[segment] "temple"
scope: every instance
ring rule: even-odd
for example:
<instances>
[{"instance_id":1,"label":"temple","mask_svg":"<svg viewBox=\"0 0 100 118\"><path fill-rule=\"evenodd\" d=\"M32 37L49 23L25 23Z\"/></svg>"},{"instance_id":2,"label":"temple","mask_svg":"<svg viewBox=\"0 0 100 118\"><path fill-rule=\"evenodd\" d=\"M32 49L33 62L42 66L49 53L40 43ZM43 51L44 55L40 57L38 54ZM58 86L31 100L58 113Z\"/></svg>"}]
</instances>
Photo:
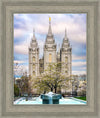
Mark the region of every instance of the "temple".
<instances>
[{"instance_id":1,"label":"temple","mask_svg":"<svg viewBox=\"0 0 100 118\"><path fill-rule=\"evenodd\" d=\"M29 52L29 75L33 77L34 76L39 76L44 72L47 67L49 63L55 63L60 62L62 63L61 68L61 73L67 76L70 76L72 73L72 49L70 45L69 40L67 36L67 32L65 28L65 35L63 39L63 40L62 44L60 49L60 47L59 45L57 50L57 46L55 42L54 36L52 32L51 22L51 18L49 16L49 24L48 33L46 37L46 41L45 42L43 52L44 50L43 57L42 59L39 59L39 48L36 37L35 36L35 32L33 32L33 36L30 43Z\"/></svg>"}]
</instances>

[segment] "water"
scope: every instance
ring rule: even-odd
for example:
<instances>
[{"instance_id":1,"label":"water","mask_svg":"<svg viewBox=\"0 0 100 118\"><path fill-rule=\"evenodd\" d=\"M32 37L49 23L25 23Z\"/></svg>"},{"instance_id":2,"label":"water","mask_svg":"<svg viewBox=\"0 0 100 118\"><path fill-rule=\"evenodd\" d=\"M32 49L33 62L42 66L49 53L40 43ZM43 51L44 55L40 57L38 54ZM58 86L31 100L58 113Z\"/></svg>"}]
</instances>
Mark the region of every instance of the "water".
<instances>
[{"instance_id":1,"label":"water","mask_svg":"<svg viewBox=\"0 0 100 118\"><path fill-rule=\"evenodd\" d=\"M15 105L19 104L24 105L35 105L33 104L37 105L42 104L42 99L39 97L33 97L28 99L28 100L27 102L24 96L23 98L21 98L15 101L14 102ZM70 105L72 104L77 105L85 105L88 103L86 101L80 100L72 97L70 98L63 98L59 100L59 104L63 104Z\"/></svg>"},{"instance_id":2,"label":"water","mask_svg":"<svg viewBox=\"0 0 100 118\"><path fill-rule=\"evenodd\" d=\"M49 96L49 104L53 104L52 97L54 94L53 92L50 92L45 95Z\"/></svg>"}]
</instances>

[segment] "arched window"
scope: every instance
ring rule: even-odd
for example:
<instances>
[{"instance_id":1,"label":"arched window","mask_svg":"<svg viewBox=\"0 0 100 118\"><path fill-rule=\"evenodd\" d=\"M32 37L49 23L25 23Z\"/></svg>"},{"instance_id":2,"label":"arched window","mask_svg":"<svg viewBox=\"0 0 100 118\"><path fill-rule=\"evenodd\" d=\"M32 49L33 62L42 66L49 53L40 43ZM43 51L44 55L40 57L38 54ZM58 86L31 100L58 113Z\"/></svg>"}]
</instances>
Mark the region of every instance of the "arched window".
<instances>
[{"instance_id":1,"label":"arched window","mask_svg":"<svg viewBox=\"0 0 100 118\"><path fill-rule=\"evenodd\" d=\"M65 63L68 63L68 57L65 57Z\"/></svg>"},{"instance_id":2,"label":"arched window","mask_svg":"<svg viewBox=\"0 0 100 118\"><path fill-rule=\"evenodd\" d=\"M33 71L33 77L35 75L35 71Z\"/></svg>"},{"instance_id":3,"label":"arched window","mask_svg":"<svg viewBox=\"0 0 100 118\"><path fill-rule=\"evenodd\" d=\"M66 74L68 74L68 71L65 71Z\"/></svg>"},{"instance_id":4,"label":"arched window","mask_svg":"<svg viewBox=\"0 0 100 118\"><path fill-rule=\"evenodd\" d=\"M52 62L52 54L49 54L49 62Z\"/></svg>"},{"instance_id":5,"label":"arched window","mask_svg":"<svg viewBox=\"0 0 100 118\"><path fill-rule=\"evenodd\" d=\"M67 71L68 69L68 65L66 63L65 67Z\"/></svg>"},{"instance_id":6,"label":"arched window","mask_svg":"<svg viewBox=\"0 0 100 118\"><path fill-rule=\"evenodd\" d=\"M35 64L33 64L33 70L35 70Z\"/></svg>"},{"instance_id":7,"label":"arched window","mask_svg":"<svg viewBox=\"0 0 100 118\"><path fill-rule=\"evenodd\" d=\"M35 57L33 55L33 62L35 62Z\"/></svg>"}]
</instances>

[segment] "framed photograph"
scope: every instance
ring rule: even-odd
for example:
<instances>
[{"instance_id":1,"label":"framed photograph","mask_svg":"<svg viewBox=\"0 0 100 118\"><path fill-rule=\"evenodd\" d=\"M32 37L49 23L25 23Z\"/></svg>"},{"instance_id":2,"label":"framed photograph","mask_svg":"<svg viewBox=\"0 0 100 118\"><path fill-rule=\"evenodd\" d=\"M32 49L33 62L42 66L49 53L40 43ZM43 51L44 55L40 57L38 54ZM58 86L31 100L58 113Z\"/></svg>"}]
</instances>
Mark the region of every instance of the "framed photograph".
<instances>
[{"instance_id":1,"label":"framed photograph","mask_svg":"<svg viewBox=\"0 0 100 118\"><path fill-rule=\"evenodd\" d=\"M14 70L14 80L15 78L14 87L14 104L50 104L83 104L87 104L86 99L86 88L87 84L86 73L86 27L87 15L86 13L72 14L36 14L23 14L19 13L21 14L14 14Z\"/></svg>"},{"instance_id":2,"label":"framed photograph","mask_svg":"<svg viewBox=\"0 0 100 118\"><path fill-rule=\"evenodd\" d=\"M47 0L39 1L34 0L30 1L23 0L23 1L14 0L16 1L7 1L5 0L1 2L1 43L0 41L1 47L1 80L0 78L1 86L1 94L0 92L1 100L1 118L4 117L49 117L53 118L58 117L75 117L79 116L86 117L92 117L99 118L99 106L98 101L100 97L98 93L99 89L97 88L99 85L99 65L98 61L99 57L98 53L99 49L99 43L98 39L99 35L98 31L99 29L98 25L99 23L99 1L70 1L64 0L66 1L57 0L59 1L45 1Z\"/></svg>"}]
</instances>

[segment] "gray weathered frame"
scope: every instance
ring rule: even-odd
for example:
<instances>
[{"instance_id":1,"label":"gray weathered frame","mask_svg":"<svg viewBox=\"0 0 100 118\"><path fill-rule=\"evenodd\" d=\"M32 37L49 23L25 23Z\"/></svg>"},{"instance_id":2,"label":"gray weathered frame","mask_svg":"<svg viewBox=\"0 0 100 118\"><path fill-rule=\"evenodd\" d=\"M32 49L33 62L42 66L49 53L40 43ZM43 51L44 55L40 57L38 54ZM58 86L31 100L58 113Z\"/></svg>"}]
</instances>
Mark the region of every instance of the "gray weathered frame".
<instances>
[{"instance_id":1,"label":"gray weathered frame","mask_svg":"<svg viewBox=\"0 0 100 118\"><path fill-rule=\"evenodd\" d=\"M0 74L1 76L0 81L1 85L0 86L0 99L1 97L0 106L0 114L1 118L9 117L11 118L16 117L23 117L21 118L28 117L37 117L35 118L44 117L52 117L50 118L57 117L64 117L62 118L69 117L73 118L80 117L88 118L90 117L95 118L99 118L100 116L99 109L100 111L100 104L99 100L100 96L99 92L100 88L98 86L99 81L100 83L99 76L99 63L98 61L100 56L98 52L100 43L98 38L100 34L99 33L99 26L100 22L99 21L100 19L98 15L99 15L99 8L100 4L99 0L88 0L90 1L84 0L80 0L82 1L76 0L69 0L71 1L65 0L37 0L39 1L31 0L1 0L0 3L0 15L1 19L0 26L1 30L0 31L1 36L0 45L0 54L1 60L0 67ZM88 80L87 87L87 105L52 105L22 105L13 105L13 82L12 77L13 79L13 13L87 13L87 82Z\"/></svg>"}]
</instances>

